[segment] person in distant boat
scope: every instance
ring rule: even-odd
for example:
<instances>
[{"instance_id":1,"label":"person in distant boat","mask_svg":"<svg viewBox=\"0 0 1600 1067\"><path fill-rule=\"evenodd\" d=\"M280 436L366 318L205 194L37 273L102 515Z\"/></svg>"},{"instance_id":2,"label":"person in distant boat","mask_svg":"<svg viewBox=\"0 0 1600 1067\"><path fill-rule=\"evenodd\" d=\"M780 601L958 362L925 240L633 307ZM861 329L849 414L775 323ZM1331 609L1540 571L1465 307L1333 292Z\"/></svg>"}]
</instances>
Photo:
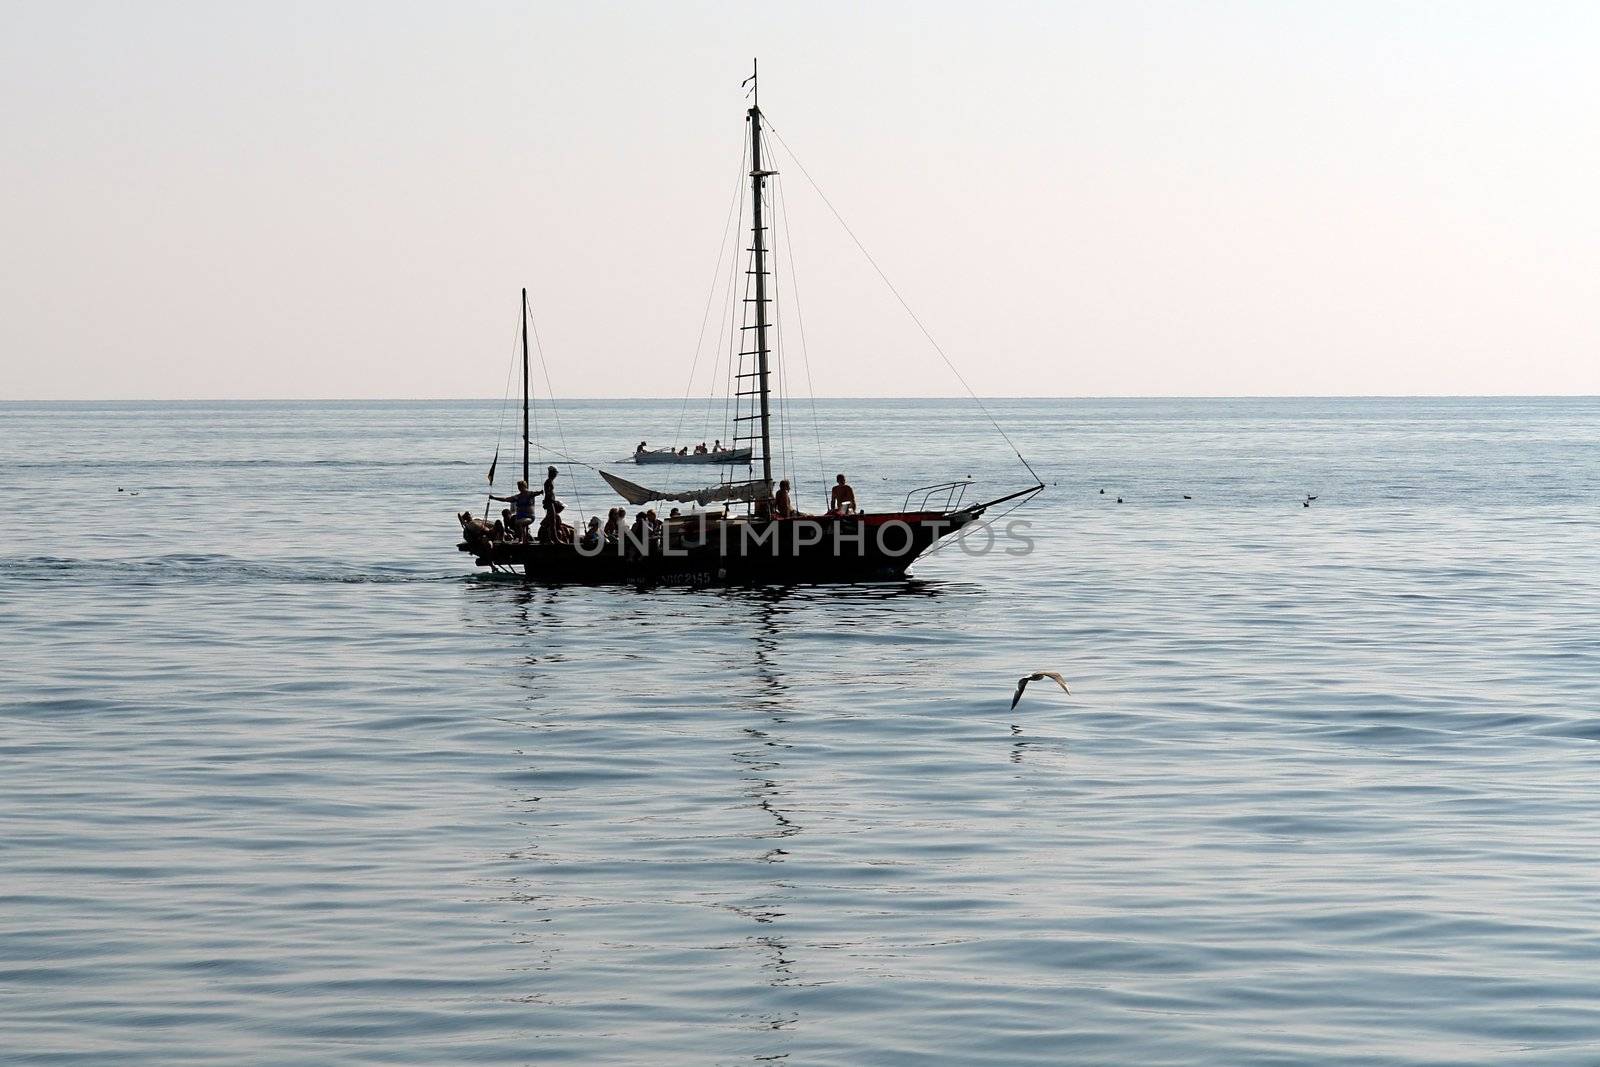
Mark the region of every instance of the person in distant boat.
<instances>
[{"instance_id":1,"label":"person in distant boat","mask_svg":"<svg viewBox=\"0 0 1600 1067\"><path fill-rule=\"evenodd\" d=\"M830 507L831 513L842 515L857 512L857 501L853 488L847 484L845 475L839 473L836 478L836 483L830 494Z\"/></svg>"},{"instance_id":2,"label":"person in distant boat","mask_svg":"<svg viewBox=\"0 0 1600 1067\"><path fill-rule=\"evenodd\" d=\"M518 492L509 496L498 496L490 495L490 499L511 504L514 510L509 527L518 535L518 540L525 543L529 538L529 530L534 520L534 503L537 495L528 489L527 482L519 479L517 483Z\"/></svg>"},{"instance_id":3,"label":"person in distant boat","mask_svg":"<svg viewBox=\"0 0 1600 1067\"><path fill-rule=\"evenodd\" d=\"M642 454L648 451L647 445L647 441L641 441L636 449L635 454L636 455Z\"/></svg>"},{"instance_id":4,"label":"person in distant boat","mask_svg":"<svg viewBox=\"0 0 1600 1067\"><path fill-rule=\"evenodd\" d=\"M681 513L679 508L672 508L669 513L668 519L671 520L681 518Z\"/></svg>"},{"instance_id":5,"label":"person in distant boat","mask_svg":"<svg viewBox=\"0 0 1600 1067\"><path fill-rule=\"evenodd\" d=\"M712 453L720 453L726 450L718 438L714 443L712 449Z\"/></svg>"},{"instance_id":6,"label":"person in distant boat","mask_svg":"<svg viewBox=\"0 0 1600 1067\"><path fill-rule=\"evenodd\" d=\"M592 516L579 542L580 547L592 551L598 548L602 542L603 536L601 525L601 519L597 516Z\"/></svg>"},{"instance_id":7,"label":"person in distant boat","mask_svg":"<svg viewBox=\"0 0 1600 1067\"><path fill-rule=\"evenodd\" d=\"M705 443L701 442L695 447L694 452L695 455L704 455L709 452Z\"/></svg>"},{"instance_id":8,"label":"person in distant boat","mask_svg":"<svg viewBox=\"0 0 1600 1067\"><path fill-rule=\"evenodd\" d=\"M614 543L621 538L625 521L625 509L619 508L613 508L608 511L608 515L604 528L604 536L608 542Z\"/></svg>"},{"instance_id":9,"label":"person in distant boat","mask_svg":"<svg viewBox=\"0 0 1600 1067\"><path fill-rule=\"evenodd\" d=\"M780 481L779 486L772 505L772 518L792 518L796 514L793 506L789 481L785 479Z\"/></svg>"},{"instance_id":10,"label":"person in distant boat","mask_svg":"<svg viewBox=\"0 0 1600 1067\"><path fill-rule=\"evenodd\" d=\"M646 529L649 536L654 540L661 537L663 525L653 508L646 512Z\"/></svg>"},{"instance_id":11,"label":"person in distant boat","mask_svg":"<svg viewBox=\"0 0 1600 1067\"><path fill-rule=\"evenodd\" d=\"M685 446L679 450L678 455L682 456L686 456L689 454L689 450L687 446Z\"/></svg>"}]
</instances>

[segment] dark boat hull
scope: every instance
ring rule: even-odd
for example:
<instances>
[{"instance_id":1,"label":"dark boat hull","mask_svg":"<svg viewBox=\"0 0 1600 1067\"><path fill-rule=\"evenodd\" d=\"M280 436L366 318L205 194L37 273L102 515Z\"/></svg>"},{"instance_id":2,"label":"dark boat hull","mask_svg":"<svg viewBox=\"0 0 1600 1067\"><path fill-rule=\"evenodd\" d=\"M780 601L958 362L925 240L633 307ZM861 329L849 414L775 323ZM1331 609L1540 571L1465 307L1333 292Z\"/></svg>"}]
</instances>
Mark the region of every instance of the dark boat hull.
<instances>
[{"instance_id":1,"label":"dark boat hull","mask_svg":"<svg viewBox=\"0 0 1600 1067\"><path fill-rule=\"evenodd\" d=\"M753 449L748 448L733 450L725 450L720 452L679 454L667 452L651 452L635 453L633 459L636 464L653 464L744 465L750 463Z\"/></svg>"},{"instance_id":2,"label":"dark boat hull","mask_svg":"<svg viewBox=\"0 0 1600 1067\"><path fill-rule=\"evenodd\" d=\"M629 539L587 553L573 544L462 542L459 550L473 554L478 565L525 576L529 581L556 584L587 583L744 584L882 581L903 578L909 566L941 538L957 531L981 515L981 508L955 512L919 512L765 520L736 519L678 523L670 528L666 540L640 544Z\"/></svg>"}]
</instances>

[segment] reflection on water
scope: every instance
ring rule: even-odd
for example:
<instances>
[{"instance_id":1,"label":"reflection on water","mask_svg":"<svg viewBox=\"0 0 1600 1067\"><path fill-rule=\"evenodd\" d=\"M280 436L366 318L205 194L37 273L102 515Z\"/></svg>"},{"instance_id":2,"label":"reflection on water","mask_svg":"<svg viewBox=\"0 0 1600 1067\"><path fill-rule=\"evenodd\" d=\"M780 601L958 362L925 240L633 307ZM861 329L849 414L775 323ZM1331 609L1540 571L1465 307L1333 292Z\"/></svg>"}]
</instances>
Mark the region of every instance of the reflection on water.
<instances>
[{"instance_id":1,"label":"reflection on water","mask_svg":"<svg viewBox=\"0 0 1600 1067\"><path fill-rule=\"evenodd\" d=\"M467 406L153 408L107 428L114 411L1 412L0 465L14 507L2 511L0 772L0 1061L14 1063L651 1064L927 1065L1588 1063L1600 1060L1600 974L1592 873L1600 631L1600 405L1595 402L1007 401L995 406L1052 486L1030 509L1039 545L1025 560L941 551L904 584L781 588L550 588L469 574L450 531L474 439ZM950 469L1006 477L953 406L924 402L838 404L846 471L893 464L861 489L891 498ZM592 425L637 425L676 411L618 404L589 411ZM1065 673L1073 695L1032 687L1012 710L1016 678L1043 667ZM343 509L381 492L392 503L381 539ZM66 496L97 509L95 524L38 522Z\"/></svg>"}]
</instances>

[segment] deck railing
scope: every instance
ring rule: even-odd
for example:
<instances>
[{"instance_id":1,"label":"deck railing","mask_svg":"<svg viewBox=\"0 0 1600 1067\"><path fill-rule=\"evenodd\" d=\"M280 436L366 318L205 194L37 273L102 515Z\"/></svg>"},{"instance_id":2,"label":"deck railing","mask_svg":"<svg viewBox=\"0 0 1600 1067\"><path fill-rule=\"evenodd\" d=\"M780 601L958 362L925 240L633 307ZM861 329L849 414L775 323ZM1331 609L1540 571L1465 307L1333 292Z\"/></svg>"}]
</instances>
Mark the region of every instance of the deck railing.
<instances>
[{"instance_id":1,"label":"deck railing","mask_svg":"<svg viewBox=\"0 0 1600 1067\"><path fill-rule=\"evenodd\" d=\"M959 508L967 490L974 482L970 479L965 479L915 488L907 493L902 511L923 511L932 510L930 504L943 493L943 511L951 511ZM914 510L911 506L911 500L921 494L918 505Z\"/></svg>"}]
</instances>

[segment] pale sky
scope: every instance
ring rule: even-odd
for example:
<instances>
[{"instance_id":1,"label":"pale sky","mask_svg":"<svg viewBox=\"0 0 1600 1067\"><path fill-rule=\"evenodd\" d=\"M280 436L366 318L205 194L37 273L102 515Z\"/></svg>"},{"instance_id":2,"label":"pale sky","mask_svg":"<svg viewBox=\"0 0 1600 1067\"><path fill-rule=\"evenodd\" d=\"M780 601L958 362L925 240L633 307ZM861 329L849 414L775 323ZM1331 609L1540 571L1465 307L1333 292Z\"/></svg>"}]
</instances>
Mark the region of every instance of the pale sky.
<instances>
[{"instance_id":1,"label":"pale sky","mask_svg":"<svg viewBox=\"0 0 1600 1067\"><path fill-rule=\"evenodd\" d=\"M687 380L744 134L742 80L760 56L763 111L980 394L1006 395L1600 394L1600 3L702 3L106 3L3 0L0 20L0 398L500 397L511 355L518 288L528 286L558 395L681 396ZM779 160L817 395L950 395L960 388L796 171Z\"/></svg>"}]
</instances>

